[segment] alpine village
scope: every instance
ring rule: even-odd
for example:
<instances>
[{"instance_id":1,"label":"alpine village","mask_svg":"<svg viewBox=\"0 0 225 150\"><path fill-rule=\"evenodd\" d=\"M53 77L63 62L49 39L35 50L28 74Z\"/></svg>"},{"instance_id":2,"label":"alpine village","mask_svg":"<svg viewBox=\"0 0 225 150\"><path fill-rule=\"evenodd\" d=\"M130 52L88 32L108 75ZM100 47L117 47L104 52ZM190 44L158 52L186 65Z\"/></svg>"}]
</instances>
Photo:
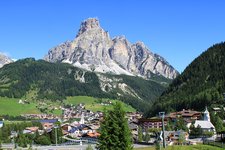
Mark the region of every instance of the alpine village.
<instances>
[{"instance_id":1,"label":"alpine village","mask_svg":"<svg viewBox=\"0 0 225 150\"><path fill-rule=\"evenodd\" d=\"M109 32L102 28L97 18L88 18L82 22L74 40L62 43L50 49L42 59L29 58L14 60L0 52L0 149L27 149L32 150L48 149L111 150L161 150L165 149L170 150L221 150L225 148L225 42L215 43L189 64L181 74L174 68L161 56L153 52L142 42L131 43L124 36L110 37Z\"/></svg>"}]
</instances>

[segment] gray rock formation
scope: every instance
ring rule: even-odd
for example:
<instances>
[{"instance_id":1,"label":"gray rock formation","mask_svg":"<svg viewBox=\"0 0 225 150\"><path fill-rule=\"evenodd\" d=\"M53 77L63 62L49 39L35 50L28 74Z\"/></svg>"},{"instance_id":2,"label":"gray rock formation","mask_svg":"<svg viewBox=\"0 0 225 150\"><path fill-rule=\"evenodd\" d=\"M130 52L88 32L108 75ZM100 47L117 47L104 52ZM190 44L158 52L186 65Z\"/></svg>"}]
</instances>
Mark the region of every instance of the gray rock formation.
<instances>
[{"instance_id":1,"label":"gray rock formation","mask_svg":"<svg viewBox=\"0 0 225 150\"><path fill-rule=\"evenodd\" d=\"M14 61L2 53L0 51L0 68L4 66L5 64L9 64L10 63Z\"/></svg>"},{"instance_id":2,"label":"gray rock formation","mask_svg":"<svg viewBox=\"0 0 225 150\"><path fill-rule=\"evenodd\" d=\"M134 44L130 43L124 36L117 37L113 39L110 38L109 33L103 30L100 26L99 21L95 18L90 18L81 23L81 26L76 37L73 41L68 41L57 46L49 50L48 55L45 56L44 60L51 62L63 62L73 64L73 65L87 70L104 73L124 74L129 75L136 75L148 78L151 78L151 74L156 74L161 75L167 78L173 79L179 74L165 59L158 55L153 53L145 46L143 42L138 42Z\"/></svg>"}]
</instances>

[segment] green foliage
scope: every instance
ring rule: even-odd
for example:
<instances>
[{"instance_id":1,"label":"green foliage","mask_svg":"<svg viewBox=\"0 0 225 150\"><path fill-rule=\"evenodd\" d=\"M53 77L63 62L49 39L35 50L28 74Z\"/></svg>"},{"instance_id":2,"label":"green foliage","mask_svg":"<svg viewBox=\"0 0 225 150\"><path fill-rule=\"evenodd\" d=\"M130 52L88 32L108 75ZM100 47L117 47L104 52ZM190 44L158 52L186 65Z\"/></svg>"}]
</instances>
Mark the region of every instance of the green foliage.
<instances>
[{"instance_id":1,"label":"green foliage","mask_svg":"<svg viewBox=\"0 0 225 150\"><path fill-rule=\"evenodd\" d=\"M5 143L7 143L11 142L10 136L12 131L19 133L19 135L17 139L15 140L18 142L23 146L24 146L29 143L30 143L29 141L34 138L29 135L23 135L22 132L26 127L31 127L33 126L42 127L41 123L37 122L15 122L8 124L3 124L5 125L1 128L0 129L0 140Z\"/></svg>"},{"instance_id":2,"label":"green foliage","mask_svg":"<svg viewBox=\"0 0 225 150\"><path fill-rule=\"evenodd\" d=\"M212 137L214 134L214 132L212 131L204 131L203 134L204 137Z\"/></svg>"},{"instance_id":3,"label":"green foliage","mask_svg":"<svg viewBox=\"0 0 225 150\"><path fill-rule=\"evenodd\" d=\"M54 129L53 127L53 129L50 133L50 137L51 141L52 144L56 144L56 140L55 139L57 134L57 143L60 144L63 142L62 135L63 137L62 128L61 130L60 125L57 126L59 127Z\"/></svg>"},{"instance_id":4,"label":"green foliage","mask_svg":"<svg viewBox=\"0 0 225 150\"><path fill-rule=\"evenodd\" d=\"M177 117L174 128L175 130L179 130L188 131L188 129L183 118L181 117L179 117L178 119Z\"/></svg>"},{"instance_id":5,"label":"green foliage","mask_svg":"<svg viewBox=\"0 0 225 150\"><path fill-rule=\"evenodd\" d=\"M184 133L180 133L178 139L178 143L182 145L184 144L185 140L185 134Z\"/></svg>"},{"instance_id":6,"label":"green foliage","mask_svg":"<svg viewBox=\"0 0 225 150\"><path fill-rule=\"evenodd\" d=\"M198 125L196 128L193 123L192 123L190 127L190 136L197 138L195 137L201 137L203 135L203 131L201 127Z\"/></svg>"},{"instance_id":7,"label":"green foliage","mask_svg":"<svg viewBox=\"0 0 225 150\"><path fill-rule=\"evenodd\" d=\"M157 139L155 146L155 150L160 150L161 148L160 147L160 143Z\"/></svg>"},{"instance_id":8,"label":"green foliage","mask_svg":"<svg viewBox=\"0 0 225 150\"><path fill-rule=\"evenodd\" d=\"M220 132L225 131L225 126L223 125L223 121L219 116L218 114L211 113L210 115L212 124L215 126L216 132Z\"/></svg>"},{"instance_id":9,"label":"green foliage","mask_svg":"<svg viewBox=\"0 0 225 150\"><path fill-rule=\"evenodd\" d=\"M223 93L225 93L225 51L225 42L218 44L211 47L206 51L204 52L198 57L185 69L183 73L176 78L170 85L169 87L162 95L154 104L152 108L147 115L150 116L154 116L157 112L162 111L170 112L176 110L188 109L203 110L205 106L210 106L213 104L225 105L225 102L223 98Z\"/></svg>"},{"instance_id":10,"label":"green foliage","mask_svg":"<svg viewBox=\"0 0 225 150\"><path fill-rule=\"evenodd\" d=\"M60 101L65 100L67 96L89 96L99 98L105 98L116 99L121 100L135 108L139 111L145 111L150 106L148 102L151 102L159 96L165 90L165 85L160 82L170 82L162 77L159 78L155 77L151 80L144 80L143 78L127 76L123 75L120 76L116 75L102 74L100 75L105 76L111 79L118 79L118 83L119 82L127 84L129 88L135 92L140 98L131 94L124 93L119 87L109 90L109 87L106 87L107 92L102 91L100 86L100 82L98 76L94 72L90 72L80 69L68 64L60 63L51 63L40 60L36 61L32 58L26 58L7 65L0 69L0 97L21 98L27 98L35 100L45 100ZM78 81L80 78L84 78L85 82Z\"/></svg>"},{"instance_id":11,"label":"green foliage","mask_svg":"<svg viewBox=\"0 0 225 150\"><path fill-rule=\"evenodd\" d=\"M161 150L224 150L224 148L220 148L216 146L212 146L199 144L197 145L178 145L168 146L164 149L165 148L161 148ZM158 148L154 147L149 147L143 148L145 147L139 148L134 148L134 150L160 150L160 148L158 144Z\"/></svg>"},{"instance_id":12,"label":"green foliage","mask_svg":"<svg viewBox=\"0 0 225 150\"><path fill-rule=\"evenodd\" d=\"M143 141L148 142L150 139L151 138L149 133L148 132L147 130L145 135L143 135Z\"/></svg>"},{"instance_id":13,"label":"green foliage","mask_svg":"<svg viewBox=\"0 0 225 150\"><path fill-rule=\"evenodd\" d=\"M25 136L27 135L21 133L19 134L18 135L17 139L16 144L17 142L19 147L23 147L23 148L27 147L27 145L29 141L29 139Z\"/></svg>"},{"instance_id":14,"label":"green foliage","mask_svg":"<svg viewBox=\"0 0 225 150\"><path fill-rule=\"evenodd\" d=\"M121 150L119 149L127 150L131 150L132 148L132 144L131 133L129 129L127 120L125 117L125 112L122 107L121 102L120 104L119 102L114 105L113 110L109 110L104 112L104 119L101 124L100 130L100 134L101 134L98 140L98 146L97 144L98 149L103 150Z\"/></svg>"},{"instance_id":15,"label":"green foliage","mask_svg":"<svg viewBox=\"0 0 225 150\"><path fill-rule=\"evenodd\" d=\"M7 115L7 114L11 116L19 116L19 115L28 113L33 114L40 113L36 107L36 104L34 102L27 104L21 104L17 103L20 101L18 99L10 98L0 97L0 115Z\"/></svg>"},{"instance_id":16,"label":"green foliage","mask_svg":"<svg viewBox=\"0 0 225 150\"><path fill-rule=\"evenodd\" d=\"M165 125L165 130L168 131L172 131L174 128L173 124L171 120L168 120L167 123L166 127Z\"/></svg>"},{"instance_id":17,"label":"green foliage","mask_svg":"<svg viewBox=\"0 0 225 150\"><path fill-rule=\"evenodd\" d=\"M138 126L138 142L142 142L143 140L143 134L142 127L140 126Z\"/></svg>"},{"instance_id":18,"label":"green foliage","mask_svg":"<svg viewBox=\"0 0 225 150\"><path fill-rule=\"evenodd\" d=\"M94 149L90 146L92 145L87 145L89 146L85 149L88 150L92 150Z\"/></svg>"},{"instance_id":19,"label":"green foliage","mask_svg":"<svg viewBox=\"0 0 225 150\"><path fill-rule=\"evenodd\" d=\"M38 136L35 142L38 144L45 145L50 145L51 143L50 138L48 136L42 135L40 136Z\"/></svg>"},{"instance_id":20,"label":"green foliage","mask_svg":"<svg viewBox=\"0 0 225 150\"><path fill-rule=\"evenodd\" d=\"M85 104L85 108L89 110L92 110L94 112L99 111L103 111L105 107L107 109L112 109L113 106L111 105L106 106L102 105L101 104L101 103L112 102L112 104L117 103L115 102L119 102L119 100L106 99L90 97L86 96L76 96L74 97L67 97L66 101L64 101L66 105L72 104L76 106L77 105L81 103ZM131 106L126 104L122 102L122 105L125 111L128 112L135 112L136 110L132 107Z\"/></svg>"},{"instance_id":21,"label":"green foliage","mask_svg":"<svg viewBox=\"0 0 225 150\"><path fill-rule=\"evenodd\" d=\"M141 98L149 101L150 102L155 99L158 98L159 94L161 94L165 89L165 87L157 82L153 80L143 80L143 78L137 77L128 76L122 75L123 79L123 82L130 86L131 88L135 90L135 91Z\"/></svg>"}]
</instances>

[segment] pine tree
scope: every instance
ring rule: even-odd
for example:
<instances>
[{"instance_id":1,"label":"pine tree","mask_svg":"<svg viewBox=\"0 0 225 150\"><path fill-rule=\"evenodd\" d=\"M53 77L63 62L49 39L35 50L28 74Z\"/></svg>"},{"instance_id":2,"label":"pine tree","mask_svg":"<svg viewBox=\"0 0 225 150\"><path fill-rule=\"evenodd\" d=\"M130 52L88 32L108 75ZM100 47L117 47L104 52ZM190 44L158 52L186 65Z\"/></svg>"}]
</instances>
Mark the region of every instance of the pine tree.
<instances>
[{"instance_id":1,"label":"pine tree","mask_svg":"<svg viewBox=\"0 0 225 150\"><path fill-rule=\"evenodd\" d=\"M128 150L132 149L132 144L131 133L129 129L127 120L125 117L125 111L124 111L120 102L115 103L112 110L104 111L104 119L102 123L101 122L100 134L101 134L98 140L99 143L98 143L97 147L101 150Z\"/></svg>"},{"instance_id":2,"label":"pine tree","mask_svg":"<svg viewBox=\"0 0 225 150\"><path fill-rule=\"evenodd\" d=\"M223 125L223 121L222 120L218 115L218 114L211 113L210 115L212 124L215 126L216 132L220 132L225 130L225 127Z\"/></svg>"}]
</instances>

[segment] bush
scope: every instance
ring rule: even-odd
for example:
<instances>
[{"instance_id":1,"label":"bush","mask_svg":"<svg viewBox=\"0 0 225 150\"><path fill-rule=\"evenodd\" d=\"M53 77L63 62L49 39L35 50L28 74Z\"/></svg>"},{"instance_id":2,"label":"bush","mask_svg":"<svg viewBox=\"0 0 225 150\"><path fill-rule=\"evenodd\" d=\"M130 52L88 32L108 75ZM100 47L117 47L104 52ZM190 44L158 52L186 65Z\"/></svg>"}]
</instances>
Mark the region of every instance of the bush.
<instances>
[{"instance_id":1,"label":"bush","mask_svg":"<svg viewBox=\"0 0 225 150\"><path fill-rule=\"evenodd\" d=\"M92 150L94 149L90 146L92 145L87 145L89 146L85 149L88 150Z\"/></svg>"},{"instance_id":2,"label":"bush","mask_svg":"<svg viewBox=\"0 0 225 150\"><path fill-rule=\"evenodd\" d=\"M36 142L37 144L46 145L50 145L51 143L50 139L47 137L43 135L41 135L41 136L37 138Z\"/></svg>"}]
</instances>

